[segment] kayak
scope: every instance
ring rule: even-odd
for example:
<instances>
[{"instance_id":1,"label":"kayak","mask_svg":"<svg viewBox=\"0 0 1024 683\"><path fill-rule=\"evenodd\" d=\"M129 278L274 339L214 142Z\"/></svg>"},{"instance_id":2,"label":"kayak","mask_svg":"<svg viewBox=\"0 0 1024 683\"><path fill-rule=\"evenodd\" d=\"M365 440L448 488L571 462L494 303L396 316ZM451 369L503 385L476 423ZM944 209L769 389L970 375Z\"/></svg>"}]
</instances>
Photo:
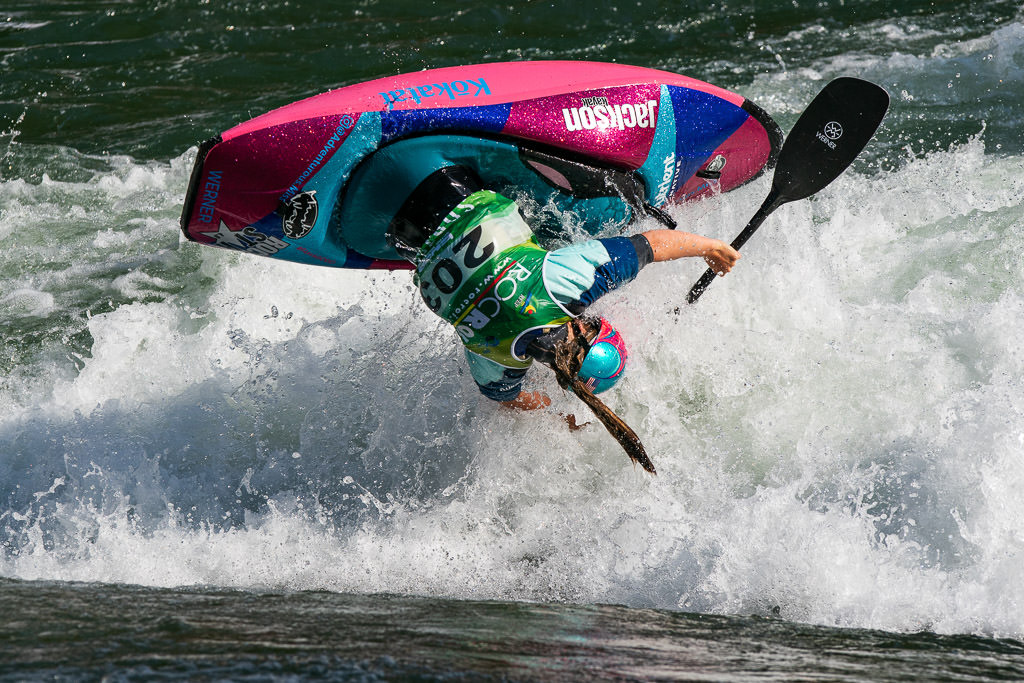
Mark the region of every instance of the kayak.
<instances>
[{"instance_id":1,"label":"kayak","mask_svg":"<svg viewBox=\"0 0 1024 683\"><path fill-rule=\"evenodd\" d=\"M783 138L779 127L764 110L740 95L686 76L636 66L578 61L526 61L441 68L388 77L347 86L295 102L230 128L199 146L181 219L184 236L198 243L307 264L364 269L405 269L412 267L384 240L387 227L403 201L373 169L392 164L418 164L427 172L444 165L467 165L482 179L485 187L540 209L531 223L540 237L557 235L567 221L594 235L620 231L647 215L674 226L664 207L729 191L754 179L774 164Z\"/></svg>"}]
</instances>

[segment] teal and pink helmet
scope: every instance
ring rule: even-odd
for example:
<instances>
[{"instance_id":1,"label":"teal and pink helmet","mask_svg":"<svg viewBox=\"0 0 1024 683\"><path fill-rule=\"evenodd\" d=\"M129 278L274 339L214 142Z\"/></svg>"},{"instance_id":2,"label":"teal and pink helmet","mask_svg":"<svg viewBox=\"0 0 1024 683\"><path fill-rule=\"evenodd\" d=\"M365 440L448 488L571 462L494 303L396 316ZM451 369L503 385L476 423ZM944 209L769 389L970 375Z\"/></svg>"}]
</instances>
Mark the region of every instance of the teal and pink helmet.
<instances>
[{"instance_id":1,"label":"teal and pink helmet","mask_svg":"<svg viewBox=\"0 0 1024 683\"><path fill-rule=\"evenodd\" d=\"M577 374L595 395L612 388L623 375L628 355L624 339L606 318L600 317L600 332L590 343L590 347Z\"/></svg>"}]
</instances>

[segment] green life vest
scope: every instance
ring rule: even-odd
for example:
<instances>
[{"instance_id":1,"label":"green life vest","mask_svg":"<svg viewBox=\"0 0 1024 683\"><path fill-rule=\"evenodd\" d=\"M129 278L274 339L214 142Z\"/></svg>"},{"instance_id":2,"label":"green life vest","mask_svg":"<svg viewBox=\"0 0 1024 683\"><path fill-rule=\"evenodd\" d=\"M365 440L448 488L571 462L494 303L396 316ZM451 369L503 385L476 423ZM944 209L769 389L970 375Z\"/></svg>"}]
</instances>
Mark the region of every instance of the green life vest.
<instances>
[{"instance_id":1,"label":"green life vest","mask_svg":"<svg viewBox=\"0 0 1024 683\"><path fill-rule=\"evenodd\" d=\"M454 326L465 346L471 351L509 368L526 368L533 360L517 356L514 351L516 341L528 331L559 325L572 318L550 295L542 277L546 251L540 247L512 201L491 191L473 193L452 210L418 252L415 280L428 307Z\"/></svg>"}]
</instances>

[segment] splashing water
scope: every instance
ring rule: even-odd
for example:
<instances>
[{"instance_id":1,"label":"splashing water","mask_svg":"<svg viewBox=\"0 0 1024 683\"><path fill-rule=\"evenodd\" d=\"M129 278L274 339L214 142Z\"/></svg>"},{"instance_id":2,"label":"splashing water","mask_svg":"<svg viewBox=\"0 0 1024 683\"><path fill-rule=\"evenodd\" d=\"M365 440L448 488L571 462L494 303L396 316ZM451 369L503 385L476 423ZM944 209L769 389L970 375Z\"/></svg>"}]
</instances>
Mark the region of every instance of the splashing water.
<instances>
[{"instance_id":1,"label":"splashing water","mask_svg":"<svg viewBox=\"0 0 1024 683\"><path fill-rule=\"evenodd\" d=\"M764 69L737 88L777 116L785 130L824 80L851 71L887 85L896 100L886 127L855 167L814 199L782 207L747 246L740 265L693 306L678 309L703 263L653 264L631 285L602 299L596 311L612 318L631 344L631 368L608 401L640 434L660 473L654 479L635 469L598 424L570 434L558 413L586 413L542 371L529 380L554 396L552 412L517 415L483 401L465 369L454 334L419 303L407 273L341 272L269 261L183 243L175 226L194 150L165 162L82 152L61 144L30 144L6 134L0 198L0 497L0 577L425 595L439 597L613 603L722 614L770 614L818 624L1024 637L1024 497L1024 334L1024 162L1008 88L1020 84L1024 30L1019 20L962 40L921 17L903 22L881 17L857 36L805 26L762 40ZM731 240L768 190L766 178L728 195L672 210L690 231ZM712 60L701 76L728 86L740 67ZM936 125L952 102L980 101L979 110ZM876 50L860 51L865 34Z\"/></svg>"},{"instance_id":2,"label":"splashing water","mask_svg":"<svg viewBox=\"0 0 1024 683\"><path fill-rule=\"evenodd\" d=\"M847 175L814 200L784 207L746 252L741 266L698 305L673 313L699 266L658 263L600 305L630 339L634 361L613 404L642 433L662 475L652 479L631 467L599 427L569 434L555 413L526 418L483 403L465 371L451 333L417 302L407 274L338 273L167 243L188 158L164 166L119 160L87 181L5 182L3 189L38 226L81 205L109 206L124 227L101 230L71 221L62 247L28 243L20 249L79 268L125 269L102 293L83 291L96 279L43 271L3 299L7 310L41 324L86 297L119 299L86 318L77 334L90 340L87 354L59 357L45 331L29 349L32 370L9 375L4 387L2 480L8 484L1 570L4 576L175 585L197 584L629 604L726 613L769 613L824 624L1020 634L1021 498L1023 428L1018 324L1024 303L1019 230L1024 181L1019 158L991 158L978 140L874 176ZM754 210L764 188L753 187L675 212L695 232L720 233ZM581 410L546 374L534 372L537 385L554 394L557 413ZM155 190L163 204L133 208L133 202Z\"/></svg>"}]
</instances>

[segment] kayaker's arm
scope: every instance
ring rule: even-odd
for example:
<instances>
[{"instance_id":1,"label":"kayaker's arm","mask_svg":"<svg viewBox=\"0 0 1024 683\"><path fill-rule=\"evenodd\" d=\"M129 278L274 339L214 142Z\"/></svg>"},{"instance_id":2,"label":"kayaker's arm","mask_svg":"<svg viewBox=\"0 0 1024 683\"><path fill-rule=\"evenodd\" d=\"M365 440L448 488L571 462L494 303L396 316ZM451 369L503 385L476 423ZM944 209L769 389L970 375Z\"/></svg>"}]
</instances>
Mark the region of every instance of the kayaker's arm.
<instances>
[{"instance_id":1,"label":"kayaker's arm","mask_svg":"<svg viewBox=\"0 0 1024 683\"><path fill-rule=\"evenodd\" d=\"M515 410L535 410L549 407L551 403L550 398L542 392L538 391L530 392L522 391L516 398L511 401L501 402L502 405ZM590 424L590 422L578 423L574 414L560 414L560 415L566 422L570 431L576 431L581 429Z\"/></svg>"},{"instance_id":2,"label":"kayaker's arm","mask_svg":"<svg viewBox=\"0 0 1024 683\"><path fill-rule=\"evenodd\" d=\"M650 244L654 263L688 257L701 256L713 270L720 275L728 273L740 258L740 253L726 243L716 239L674 230L661 229L644 232L643 234Z\"/></svg>"},{"instance_id":3,"label":"kayaker's arm","mask_svg":"<svg viewBox=\"0 0 1024 683\"><path fill-rule=\"evenodd\" d=\"M522 391L513 400L502 402L502 405L518 410L534 410L548 407L551 403L550 397L539 391L528 392Z\"/></svg>"}]
</instances>

